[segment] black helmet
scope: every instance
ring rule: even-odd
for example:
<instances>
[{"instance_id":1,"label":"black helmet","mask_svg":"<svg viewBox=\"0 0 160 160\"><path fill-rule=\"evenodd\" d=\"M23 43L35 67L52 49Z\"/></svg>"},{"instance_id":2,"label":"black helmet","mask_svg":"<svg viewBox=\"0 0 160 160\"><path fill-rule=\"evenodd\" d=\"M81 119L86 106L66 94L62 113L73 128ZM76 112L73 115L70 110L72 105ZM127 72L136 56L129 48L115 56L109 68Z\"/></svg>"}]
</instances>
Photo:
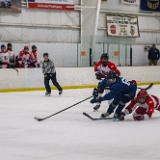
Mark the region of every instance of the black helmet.
<instances>
[{"instance_id":1,"label":"black helmet","mask_svg":"<svg viewBox=\"0 0 160 160\"><path fill-rule=\"evenodd\" d=\"M104 53L102 54L100 59L102 60L103 58L108 59L109 59L109 57L108 53Z\"/></svg>"},{"instance_id":2,"label":"black helmet","mask_svg":"<svg viewBox=\"0 0 160 160\"><path fill-rule=\"evenodd\" d=\"M32 50L36 48L38 48L34 45L32 45Z\"/></svg>"},{"instance_id":3,"label":"black helmet","mask_svg":"<svg viewBox=\"0 0 160 160\"><path fill-rule=\"evenodd\" d=\"M43 57L46 56L50 55L46 52L47 53L43 53Z\"/></svg>"},{"instance_id":4,"label":"black helmet","mask_svg":"<svg viewBox=\"0 0 160 160\"><path fill-rule=\"evenodd\" d=\"M107 79L112 79L117 78L117 76L115 72L113 71L109 71L109 73L107 75Z\"/></svg>"},{"instance_id":5,"label":"black helmet","mask_svg":"<svg viewBox=\"0 0 160 160\"><path fill-rule=\"evenodd\" d=\"M13 44L9 43L8 42L7 47L12 47L12 45Z\"/></svg>"}]
</instances>

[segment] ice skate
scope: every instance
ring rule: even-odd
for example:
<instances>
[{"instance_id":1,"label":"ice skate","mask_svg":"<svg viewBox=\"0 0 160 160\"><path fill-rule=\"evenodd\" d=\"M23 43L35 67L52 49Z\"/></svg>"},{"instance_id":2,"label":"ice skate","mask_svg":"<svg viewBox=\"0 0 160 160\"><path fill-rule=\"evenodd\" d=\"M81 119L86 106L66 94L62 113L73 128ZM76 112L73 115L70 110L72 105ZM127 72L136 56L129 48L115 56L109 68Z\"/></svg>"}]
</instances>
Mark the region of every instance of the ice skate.
<instances>
[{"instance_id":1,"label":"ice skate","mask_svg":"<svg viewBox=\"0 0 160 160\"><path fill-rule=\"evenodd\" d=\"M100 107L100 105L96 105L93 109L95 111L97 111Z\"/></svg>"},{"instance_id":2,"label":"ice skate","mask_svg":"<svg viewBox=\"0 0 160 160\"><path fill-rule=\"evenodd\" d=\"M45 96L50 96L52 94L47 92L46 91Z\"/></svg>"},{"instance_id":3,"label":"ice skate","mask_svg":"<svg viewBox=\"0 0 160 160\"><path fill-rule=\"evenodd\" d=\"M63 91L64 90L59 90L59 95L61 95Z\"/></svg>"},{"instance_id":4,"label":"ice skate","mask_svg":"<svg viewBox=\"0 0 160 160\"><path fill-rule=\"evenodd\" d=\"M110 114L107 112L102 114L101 115L102 118L107 118Z\"/></svg>"}]
</instances>

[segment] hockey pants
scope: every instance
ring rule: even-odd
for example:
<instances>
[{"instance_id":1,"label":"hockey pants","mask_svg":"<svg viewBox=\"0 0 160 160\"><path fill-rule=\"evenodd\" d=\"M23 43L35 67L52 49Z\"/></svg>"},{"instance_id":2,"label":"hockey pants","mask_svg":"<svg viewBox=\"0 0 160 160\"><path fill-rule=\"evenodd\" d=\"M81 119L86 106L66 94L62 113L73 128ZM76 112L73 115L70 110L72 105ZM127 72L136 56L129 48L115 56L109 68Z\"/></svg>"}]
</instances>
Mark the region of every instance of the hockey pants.
<instances>
[{"instance_id":1,"label":"hockey pants","mask_svg":"<svg viewBox=\"0 0 160 160\"><path fill-rule=\"evenodd\" d=\"M126 104L127 103L135 97L136 91L135 89L135 92L131 92L130 94L119 94L117 95L109 106L108 110L106 111L110 114L113 113L115 108L116 108L117 104L118 106L115 112L118 116L119 115L121 111L122 111Z\"/></svg>"},{"instance_id":2,"label":"hockey pants","mask_svg":"<svg viewBox=\"0 0 160 160\"><path fill-rule=\"evenodd\" d=\"M51 77L50 77L50 73L49 75L48 73L46 77L44 77L44 83L46 90L47 93L51 93L51 88L49 84L49 80L51 79L51 80L53 84L59 91L62 90L62 89L58 82L57 81L56 76L56 72L54 74L53 73Z\"/></svg>"}]
</instances>

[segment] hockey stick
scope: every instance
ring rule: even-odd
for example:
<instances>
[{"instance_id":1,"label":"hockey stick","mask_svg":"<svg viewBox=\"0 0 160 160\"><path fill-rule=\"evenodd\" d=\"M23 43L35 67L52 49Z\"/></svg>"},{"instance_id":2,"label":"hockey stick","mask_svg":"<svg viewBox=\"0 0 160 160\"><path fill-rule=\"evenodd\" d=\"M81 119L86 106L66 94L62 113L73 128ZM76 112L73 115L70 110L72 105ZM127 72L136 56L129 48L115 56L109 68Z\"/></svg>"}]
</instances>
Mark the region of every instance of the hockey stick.
<instances>
[{"instance_id":1,"label":"hockey stick","mask_svg":"<svg viewBox=\"0 0 160 160\"><path fill-rule=\"evenodd\" d=\"M17 77L19 74L19 72L17 68L13 68L17 73Z\"/></svg>"},{"instance_id":2,"label":"hockey stick","mask_svg":"<svg viewBox=\"0 0 160 160\"><path fill-rule=\"evenodd\" d=\"M93 97L91 96L87 98L74 104L73 105L68 107L64 109L49 116L42 118L34 117L34 119L38 121L42 121L54 116L64 111L77 105Z\"/></svg>"},{"instance_id":3,"label":"hockey stick","mask_svg":"<svg viewBox=\"0 0 160 160\"><path fill-rule=\"evenodd\" d=\"M147 90L151 88L153 85L153 83L152 83L147 87L145 88L137 87L137 89Z\"/></svg>"},{"instance_id":4,"label":"hockey stick","mask_svg":"<svg viewBox=\"0 0 160 160\"><path fill-rule=\"evenodd\" d=\"M84 112L83 111L83 115L94 121L103 120L118 120L118 118L111 117L103 118L102 117L96 118L91 117L90 115Z\"/></svg>"}]
</instances>

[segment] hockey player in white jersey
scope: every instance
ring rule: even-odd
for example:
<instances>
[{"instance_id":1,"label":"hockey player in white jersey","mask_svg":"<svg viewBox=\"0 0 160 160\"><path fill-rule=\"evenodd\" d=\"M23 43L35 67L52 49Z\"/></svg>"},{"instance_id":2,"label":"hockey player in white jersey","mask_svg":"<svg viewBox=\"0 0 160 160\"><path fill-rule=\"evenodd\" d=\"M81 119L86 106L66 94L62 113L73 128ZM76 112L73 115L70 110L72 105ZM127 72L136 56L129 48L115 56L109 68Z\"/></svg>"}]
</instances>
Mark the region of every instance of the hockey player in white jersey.
<instances>
[{"instance_id":1,"label":"hockey player in white jersey","mask_svg":"<svg viewBox=\"0 0 160 160\"><path fill-rule=\"evenodd\" d=\"M12 44L10 43L7 44L7 48L6 52L8 52L9 57L9 61L8 68L14 68L16 63L15 60L15 53L12 48Z\"/></svg>"},{"instance_id":2,"label":"hockey player in white jersey","mask_svg":"<svg viewBox=\"0 0 160 160\"><path fill-rule=\"evenodd\" d=\"M6 47L3 43L1 46L0 58L0 62L1 68L7 68L9 63L9 55L7 51L6 53Z\"/></svg>"}]
</instances>

